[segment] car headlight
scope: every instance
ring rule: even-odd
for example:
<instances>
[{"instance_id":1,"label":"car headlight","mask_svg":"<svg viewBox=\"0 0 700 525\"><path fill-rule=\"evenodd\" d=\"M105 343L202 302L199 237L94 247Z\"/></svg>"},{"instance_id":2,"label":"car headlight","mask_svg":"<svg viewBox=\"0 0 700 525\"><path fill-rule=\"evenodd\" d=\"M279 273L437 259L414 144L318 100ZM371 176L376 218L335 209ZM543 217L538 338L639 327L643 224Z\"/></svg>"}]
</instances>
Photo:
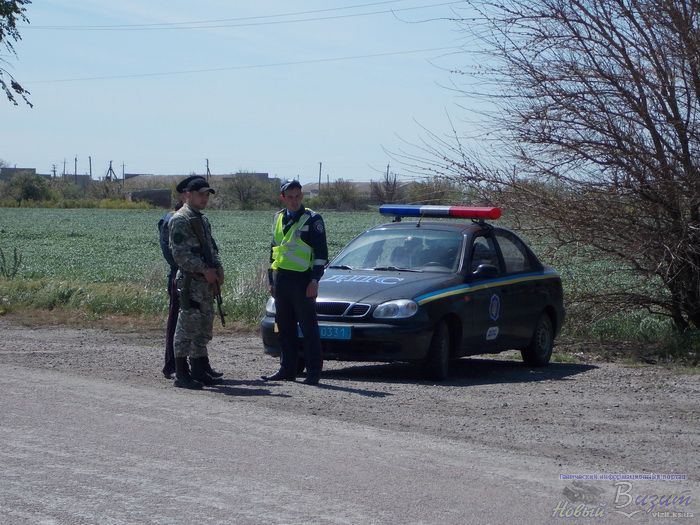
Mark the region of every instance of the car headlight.
<instances>
[{"instance_id":1,"label":"car headlight","mask_svg":"<svg viewBox=\"0 0 700 525\"><path fill-rule=\"evenodd\" d=\"M412 316L418 311L418 304L412 300L402 299L385 302L379 305L375 310L373 316L379 319L394 319L407 318Z\"/></svg>"},{"instance_id":2,"label":"car headlight","mask_svg":"<svg viewBox=\"0 0 700 525\"><path fill-rule=\"evenodd\" d=\"M271 316L275 316L276 314L276 307L274 297L270 297L267 302L265 307L266 315Z\"/></svg>"}]
</instances>

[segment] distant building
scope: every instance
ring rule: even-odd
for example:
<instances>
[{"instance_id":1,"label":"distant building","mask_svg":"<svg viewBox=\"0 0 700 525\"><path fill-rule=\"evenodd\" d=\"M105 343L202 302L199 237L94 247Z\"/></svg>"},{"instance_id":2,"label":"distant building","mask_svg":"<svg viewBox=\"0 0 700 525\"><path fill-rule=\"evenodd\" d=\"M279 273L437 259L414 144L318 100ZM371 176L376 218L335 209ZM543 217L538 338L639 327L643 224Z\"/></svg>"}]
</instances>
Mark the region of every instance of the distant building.
<instances>
[{"instance_id":1,"label":"distant building","mask_svg":"<svg viewBox=\"0 0 700 525\"><path fill-rule=\"evenodd\" d=\"M16 175L21 174L25 174L36 175L36 168L14 168L4 167L0 169L0 180L8 181L9 180Z\"/></svg>"},{"instance_id":2,"label":"distant building","mask_svg":"<svg viewBox=\"0 0 700 525\"><path fill-rule=\"evenodd\" d=\"M76 185L82 189L85 189L89 185L92 180L89 174L79 175L66 174L61 178L68 183L71 183Z\"/></svg>"},{"instance_id":3,"label":"distant building","mask_svg":"<svg viewBox=\"0 0 700 525\"><path fill-rule=\"evenodd\" d=\"M139 190L126 193L125 197L129 201L144 201L156 206L166 208L170 208L172 205L172 191L169 189L152 189L148 190Z\"/></svg>"}]
</instances>

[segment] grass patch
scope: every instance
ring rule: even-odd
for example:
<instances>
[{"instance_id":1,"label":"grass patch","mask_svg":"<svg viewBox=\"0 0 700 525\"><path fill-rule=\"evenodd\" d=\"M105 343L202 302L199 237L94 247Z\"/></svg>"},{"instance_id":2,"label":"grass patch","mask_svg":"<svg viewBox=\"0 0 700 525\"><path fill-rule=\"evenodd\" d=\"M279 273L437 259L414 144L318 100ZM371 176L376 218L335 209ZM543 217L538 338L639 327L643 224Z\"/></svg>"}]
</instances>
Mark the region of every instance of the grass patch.
<instances>
[{"instance_id":1,"label":"grass patch","mask_svg":"<svg viewBox=\"0 0 700 525\"><path fill-rule=\"evenodd\" d=\"M583 362L581 358L575 355L568 353L552 353L551 361L555 363L568 364L579 364Z\"/></svg>"}]
</instances>

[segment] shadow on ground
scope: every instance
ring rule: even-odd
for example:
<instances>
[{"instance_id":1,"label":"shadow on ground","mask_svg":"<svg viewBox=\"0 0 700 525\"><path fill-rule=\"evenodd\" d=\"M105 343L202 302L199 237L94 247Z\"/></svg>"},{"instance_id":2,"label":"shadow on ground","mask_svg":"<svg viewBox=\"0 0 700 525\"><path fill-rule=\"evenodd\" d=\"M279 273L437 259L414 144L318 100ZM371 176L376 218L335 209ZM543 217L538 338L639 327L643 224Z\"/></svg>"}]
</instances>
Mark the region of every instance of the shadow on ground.
<instances>
[{"instance_id":1,"label":"shadow on ground","mask_svg":"<svg viewBox=\"0 0 700 525\"><path fill-rule=\"evenodd\" d=\"M426 378L423 368L419 365L403 363L350 365L344 368L324 371L322 378L329 380L344 380L397 383L433 384L443 386L472 386L488 384L519 383L554 380L566 380L571 377L598 368L593 365L583 364L553 363L541 368L529 367L520 361L468 358L450 362L450 371L447 379L439 382Z\"/></svg>"}]
</instances>

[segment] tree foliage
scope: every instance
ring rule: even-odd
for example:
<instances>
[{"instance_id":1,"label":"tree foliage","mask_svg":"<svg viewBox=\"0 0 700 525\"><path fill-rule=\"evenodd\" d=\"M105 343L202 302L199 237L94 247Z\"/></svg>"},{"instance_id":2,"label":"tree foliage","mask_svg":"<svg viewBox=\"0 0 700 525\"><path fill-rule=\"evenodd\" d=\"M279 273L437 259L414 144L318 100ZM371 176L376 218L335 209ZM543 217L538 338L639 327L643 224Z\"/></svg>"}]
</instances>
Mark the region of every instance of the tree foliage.
<instances>
[{"instance_id":1,"label":"tree foliage","mask_svg":"<svg viewBox=\"0 0 700 525\"><path fill-rule=\"evenodd\" d=\"M447 178L433 177L424 180L413 182L403 188L404 202L416 204L453 205L458 203L462 200L459 189L454 181Z\"/></svg>"},{"instance_id":2,"label":"tree foliage","mask_svg":"<svg viewBox=\"0 0 700 525\"><path fill-rule=\"evenodd\" d=\"M400 184L395 173L390 172L388 168L383 176L382 180L377 182L371 180L371 197L373 201L382 204L400 202L403 197L401 185Z\"/></svg>"},{"instance_id":3,"label":"tree foliage","mask_svg":"<svg viewBox=\"0 0 700 525\"><path fill-rule=\"evenodd\" d=\"M239 173L222 183L217 190L220 204L224 207L233 206L243 210L251 210L278 204L279 187L275 183L268 180L261 179L253 174L243 173Z\"/></svg>"},{"instance_id":4,"label":"tree foliage","mask_svg":"<svg viewBox=\"0 0 700 525\"><path fill-rule=\"evenodd\" d=\"M457 130L450 141L434 134L418 153L403 157L424 172L446 175L491 197L496 190L498 200L517 216L527 218L554 238L559 246L576 245L590 246L618 263L619 270L633 273L639 286L611 289L597 296L612 310L636 305L670 316L679 330L700 326L700 173L697 166L700 149L700 0L474 0L467 3L482 16L459 19L462 30L480 38L489 57L475 70L482 86L490 84L489 89L464 88L465 95L486 97L498 109L496 124L498 141L492 155L475 155L464 146ZM656 280L663 284L658 288L643 285Z\"/></svg>"},{"instance_id":5,"label":"tree foliage","mask_svg":"<svg viewBox=\"0 0 700 525\"><path fill-rule=\"evenodd\" d=\"M319 196L305 200L305 204L312 208L318 208L333 209L341 211L358 210L365 208L365 204L362 200L353 182L340 178L330 184L330 188L324 190Z\"/></svg>"},{"instance_id":6,"label":"tree foliage","mask_svg":"<svg viewBox=\"0 0 700 525\"><path fill-rule=\"evenodd\" d=\"M29 22L25 14L26 8L25 6L30 4L32 0L0 0L0 49L4 47L7 52L12 55L16 55L13 43L22 39L16 26L17 22ZM0 58L0 86L11 103L18 105L16 95L22 98L30 107L32 106L27 97L30 93L18 83L15 79L2 65L5 61Z\"/></svg>"},{"instance_id":7,"label":"tree foliage","mask_svg":"<svg viewBox=\"0 0 700 525\"><path fill-rule=\"evenodd\" d=\"M16 174L12 177L7 185L6 192L21 205L22 202L28 200L36 201L47 200L51 198L51 193L48 182L45 178L33 173L25 172L21 172Z\"/></svg>"}]
</instances>

